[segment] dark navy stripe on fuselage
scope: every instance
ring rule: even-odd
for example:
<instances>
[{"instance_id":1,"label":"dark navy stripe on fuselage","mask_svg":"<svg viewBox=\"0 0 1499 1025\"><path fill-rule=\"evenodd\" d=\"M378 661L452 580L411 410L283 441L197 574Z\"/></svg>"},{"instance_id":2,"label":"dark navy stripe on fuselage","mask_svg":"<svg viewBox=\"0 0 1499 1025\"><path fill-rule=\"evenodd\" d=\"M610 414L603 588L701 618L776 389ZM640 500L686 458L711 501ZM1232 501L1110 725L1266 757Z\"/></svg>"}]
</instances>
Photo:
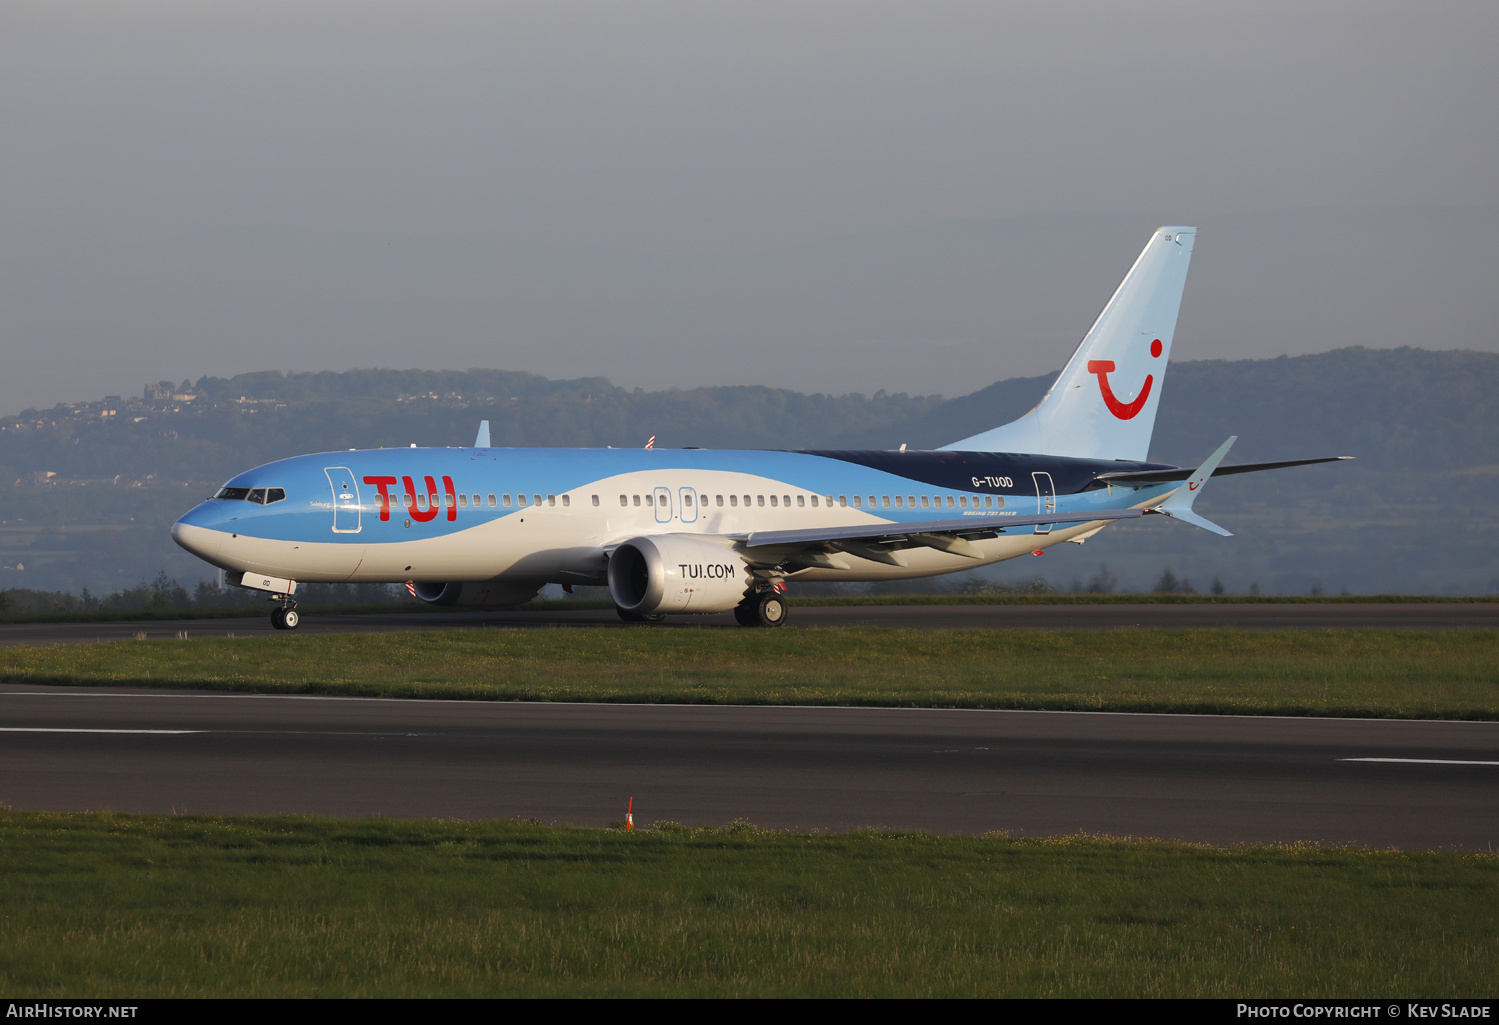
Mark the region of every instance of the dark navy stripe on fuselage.
<instances>
[{"instance_id":1,"label":"dark navy stripe on fuselage","mask_svg":"<svg viewBox=\"0 0 1499 1025\"><path fill-rule=\"evenodd\" d=\"M847 462L950 490L1019 494L1035 494L1034 473L1050 474L1056 494L1073 494L1085 490L1098 474L1176 469L1170 465L1121 460L1108 461L1040 455L949 451L910 451L796 450L803 454Z\"/></svg>"}]
</instances>

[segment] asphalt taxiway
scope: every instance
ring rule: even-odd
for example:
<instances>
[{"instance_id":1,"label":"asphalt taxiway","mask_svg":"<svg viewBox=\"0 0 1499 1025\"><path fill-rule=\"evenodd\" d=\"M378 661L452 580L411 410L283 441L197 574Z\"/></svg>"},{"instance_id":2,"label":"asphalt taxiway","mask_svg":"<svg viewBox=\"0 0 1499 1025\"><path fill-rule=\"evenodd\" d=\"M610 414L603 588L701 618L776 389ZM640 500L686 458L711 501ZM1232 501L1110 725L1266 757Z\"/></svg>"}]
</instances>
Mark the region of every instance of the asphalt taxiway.
<instances>
[{"instance_id":1,"label":"asphalt taxiway","mask_svg":"<svg viewBox=\"0 0 1499 1025\"><path fill-rule=\"evenodd\" d=\"M940 710L501 703L59 688L0 684L0 802L16 809L178 813L281 813L463 819L536 818L546 822L601 825L620 819L631 797L637 823L666 820L713 826L743 818L765 827L837 830L870 825L968 834L1003 829L1020 836L1095 833L1173 838L1217 844L1302 840L1382 847L1492 849L1499 836L1499 723Z\"/></svg>"}]
</instances>

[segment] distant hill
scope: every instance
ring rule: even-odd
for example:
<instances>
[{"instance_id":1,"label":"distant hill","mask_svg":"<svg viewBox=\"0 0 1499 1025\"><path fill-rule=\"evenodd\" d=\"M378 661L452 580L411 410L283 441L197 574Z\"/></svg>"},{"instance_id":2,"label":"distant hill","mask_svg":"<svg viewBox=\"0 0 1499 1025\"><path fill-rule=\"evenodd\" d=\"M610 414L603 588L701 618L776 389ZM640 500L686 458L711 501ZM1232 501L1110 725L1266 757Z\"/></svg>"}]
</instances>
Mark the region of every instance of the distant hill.
<instances>
[{"instance_id":1,"label":"distant hill","mask_svg":"<svg viewBox=\"0 0 1499 1025\"><path fill-rule=\"evenodd\" d=\"M379 446L469 444L480 419L490 419L496 445L637 447L654 433L660 447L935 447L1014 419L1037 403L1055 376L1009 379L956 399L898 394L827 396L760 387L726 387L648 392L621 388L600 377L560 381L515 372L357 370L341 373L258 373L147 387L140 399L119 397L0 418L0 585L103 591L155 577L160 568L188 580L206 568L172 546L165 530L176 516L230 475L252 465L303 452ZM1201 458L1230 433L1241 436L1230 462L1317 455L1354 454L1358 462L1215 481L1200 505L1242 536L1226 541L1173 524L1131 525L1103 532L1086 546L1000 567L999 574L1043 574L1059 585L1096 575L1102 563L1126 585L1147 586L1168 565L1203 590L1216 576L1229 588L1459 591L1499 590L1499 455L1499 354L1348 348L1317 355L1269 360L1181 362L1172 366L1165 382L1152 457L1186 465Z\"/></svg>"}]
</instances>

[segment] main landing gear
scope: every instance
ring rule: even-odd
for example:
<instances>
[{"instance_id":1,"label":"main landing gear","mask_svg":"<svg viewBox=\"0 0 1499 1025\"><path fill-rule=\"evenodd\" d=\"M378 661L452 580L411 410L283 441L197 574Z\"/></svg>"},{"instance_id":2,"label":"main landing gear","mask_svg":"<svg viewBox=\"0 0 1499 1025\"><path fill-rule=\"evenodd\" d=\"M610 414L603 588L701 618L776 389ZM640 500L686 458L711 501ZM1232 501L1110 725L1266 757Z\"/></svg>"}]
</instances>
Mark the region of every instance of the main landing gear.
<instances>
[{"instance_id":1,"label":"main landing gear","mask_svg":"<svg viewBox=\"0 0 1499 1025\"><path fill-rule=\"evenodd\" d=\"M277 595L271 600L282 602L281 606L272 613L271 620L273 628L280 630L295 630L300 622L300 616L296 608L296 602L287 595Z\"/></svg>"},{"instance_id":2,"label":"main landing gear","mask_svg":"<svg viewBox=\"0 0 1499 1025\"><path fill-rule=\"evenodd\" d=\"M788 612L788 607L783 597L775 590L752 593L734 609L735 620L741 625L748 627L778 627L785 623Z\"/></svg>"},{"instance_id":3,"label":"main landing gear","mask_svg":"<svg viewBox=\"0 0 1499 1025\"><path fill-rule=\"evenodd\" d=\"M631 612L616 606L616 610L620 619L626 622L635 622L658 623L664 621L665 615L660 613L654 614L646 614Z\"/></svg>"}]
</instances>

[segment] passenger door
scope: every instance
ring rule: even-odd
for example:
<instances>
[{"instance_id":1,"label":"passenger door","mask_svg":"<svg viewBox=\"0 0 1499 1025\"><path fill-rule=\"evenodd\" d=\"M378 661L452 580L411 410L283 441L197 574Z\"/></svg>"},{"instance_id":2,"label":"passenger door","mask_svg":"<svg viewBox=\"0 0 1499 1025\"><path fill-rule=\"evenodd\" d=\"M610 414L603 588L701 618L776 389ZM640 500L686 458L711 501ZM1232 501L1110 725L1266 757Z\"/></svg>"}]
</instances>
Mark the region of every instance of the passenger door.
<instances>
[{"instance_id":1,"label":"passenger door","mask_svg":"<svg viewBox=\"0 0 1499 1025\"><path fill-rule=\"evenodd\" d=\"M347 467L324 468L333 492L334 517L332 531L339 533L358 533L361 529L360 496L353 472Z\"/></svg>"},{"instance_id":2,"label":"passenger door","mask_svg":"<svg viewBox=\"0 0 1499 1025\"><path fill-rule=\"evenodd\" d=\"M658 523L669 522L673 519L671 490L665 487L658 487L654 489L655 509L655 518Z\"/></svg>"},{"instance_id":3,"label":"passenger door","mask_svg":"<svg viewBox=\"0 0 1499 1025\"><path fill-rule=\"evenodd\" d=\"M1037 490L1037 515L1055 513L1057 506L1054 484L1051 475L1047 472L1033 472L1032 476ZM1053 523L1035 524L1034 529L1034 534L1048 534L1052 531Z\"/></svg>"}]
</instances>

